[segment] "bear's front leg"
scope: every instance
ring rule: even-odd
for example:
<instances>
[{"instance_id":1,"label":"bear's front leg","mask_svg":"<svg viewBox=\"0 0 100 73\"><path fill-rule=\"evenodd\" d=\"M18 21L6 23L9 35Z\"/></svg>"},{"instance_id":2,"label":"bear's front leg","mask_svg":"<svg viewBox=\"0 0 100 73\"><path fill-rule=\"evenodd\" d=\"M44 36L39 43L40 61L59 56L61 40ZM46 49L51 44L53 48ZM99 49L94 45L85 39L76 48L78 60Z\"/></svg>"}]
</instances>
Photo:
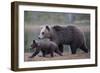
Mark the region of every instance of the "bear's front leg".
<instances>
[{"instance_id":1,"label":"bear's front leg","mask_svg":"<svg viewBox=\"0 0 100 73\"><path fill-rule=\"evenodd\" d=\"M63 46L64 45L60 44L58 46L59 48L59 50L62 54L63 52Z\"/></svg>"}]
</instances>

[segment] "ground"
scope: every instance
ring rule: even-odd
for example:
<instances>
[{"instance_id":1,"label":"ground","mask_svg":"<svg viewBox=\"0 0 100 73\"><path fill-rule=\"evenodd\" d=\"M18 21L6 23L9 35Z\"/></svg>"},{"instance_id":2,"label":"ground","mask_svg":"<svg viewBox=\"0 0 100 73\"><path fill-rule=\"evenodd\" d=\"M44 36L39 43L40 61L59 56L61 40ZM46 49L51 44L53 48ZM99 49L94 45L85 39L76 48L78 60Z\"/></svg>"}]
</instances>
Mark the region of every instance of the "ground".
<instances>
[{"instance_id":1,"label":"ground","mask_svg":"<svg viewBox=\"0 0 100 73\"><path fill-rule=\"evenodd\" d=\"M78 59L86 59L90 58L90 53L79 52L73 55L73 54L66 52L65 53L64 51L63 56L60 56L56 54L55 55L54 57L50 57L50 55L45 56L47 57L42 57L38 55L33 58L29 58L30 55L31 57L32 53L25 53L24 56L24 61L41 61L54 60L65 60Z\"/></svg>"}]
</instances>

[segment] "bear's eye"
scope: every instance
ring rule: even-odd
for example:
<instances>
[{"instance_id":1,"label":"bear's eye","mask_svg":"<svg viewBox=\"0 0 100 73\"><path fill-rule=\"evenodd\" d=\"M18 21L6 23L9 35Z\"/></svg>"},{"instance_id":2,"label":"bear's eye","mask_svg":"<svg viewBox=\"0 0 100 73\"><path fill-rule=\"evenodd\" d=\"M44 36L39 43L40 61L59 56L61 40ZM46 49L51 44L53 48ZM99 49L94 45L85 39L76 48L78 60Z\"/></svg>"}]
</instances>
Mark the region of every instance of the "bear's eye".
<instances>
[{"instance_id":1,"label":"bear's eye","mask_svg":"<svg viewBox=\"0 0 100 73\"><path fill-rule=\"evenodd\" d=\"M42 36L44 33L45 32L42 32Z\"/></svg>"}]
</instances>

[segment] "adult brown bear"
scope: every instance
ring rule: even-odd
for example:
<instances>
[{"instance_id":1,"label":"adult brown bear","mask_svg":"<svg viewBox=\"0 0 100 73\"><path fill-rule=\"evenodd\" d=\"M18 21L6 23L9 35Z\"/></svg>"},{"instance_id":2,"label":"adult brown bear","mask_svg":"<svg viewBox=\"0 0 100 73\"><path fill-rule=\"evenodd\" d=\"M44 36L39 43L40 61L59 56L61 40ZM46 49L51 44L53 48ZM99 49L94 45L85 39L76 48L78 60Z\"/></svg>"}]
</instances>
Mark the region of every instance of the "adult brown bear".
<instances>
[{"instance_id":1,"label":"adult brown bear","mask_svg":"<svg viewBox=\"0 0 100 73\"><path fill-rule=\"evenodd\" d=\"M70 45L72 54L76 54L77 47L78 48L79 48L83 50L84 52L88 53L88 49L87 48L84 34L80 29L75 26L66 26L68 27L56 26L51 27L49 26L44 26L41 30L39 36L40 39L46 38L50 38L49 39L57 44L58 44L59 48L60 51L63 52L63 45L67 45L65 44Z\"/></svg>"}]
</instances>

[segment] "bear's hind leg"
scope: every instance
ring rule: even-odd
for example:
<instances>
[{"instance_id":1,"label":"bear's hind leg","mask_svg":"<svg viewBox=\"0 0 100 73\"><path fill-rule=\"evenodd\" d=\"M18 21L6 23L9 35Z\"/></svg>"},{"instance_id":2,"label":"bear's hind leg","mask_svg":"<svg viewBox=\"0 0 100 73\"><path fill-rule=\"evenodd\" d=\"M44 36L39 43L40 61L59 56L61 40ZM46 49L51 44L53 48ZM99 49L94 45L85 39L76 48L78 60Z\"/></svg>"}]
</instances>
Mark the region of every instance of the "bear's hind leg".
<instances>
[{"instance_id":1,"label":"bear's hind leg","mask_svg":"<svg viewBox=\"0 0 100 73\"><path fill-rule=\"evenodd\" d=\"M76 54L76 49L77 49L75 45L71 45L71 50L72 54Z\"/></svg>"},{"instance_id":2,"label":"bear's hind leg","mask_svg":"<svg viewBox=\"0 0 100 73\"><path fill-rule=\"evenodd\" d=\"M81 49L85 52L88 53L88 50L85 44L84 44L79 48Z\"/></svg>"}]
</instances>

